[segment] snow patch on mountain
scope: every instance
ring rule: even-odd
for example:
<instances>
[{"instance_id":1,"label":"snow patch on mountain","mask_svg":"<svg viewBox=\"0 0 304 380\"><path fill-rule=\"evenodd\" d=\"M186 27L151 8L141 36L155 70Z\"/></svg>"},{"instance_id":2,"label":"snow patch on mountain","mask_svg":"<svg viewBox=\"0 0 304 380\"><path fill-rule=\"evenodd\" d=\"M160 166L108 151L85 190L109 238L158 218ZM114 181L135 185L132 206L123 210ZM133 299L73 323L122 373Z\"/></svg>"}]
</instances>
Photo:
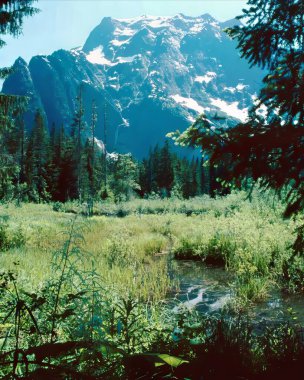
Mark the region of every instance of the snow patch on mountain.
<instances>
[{"instance_id":1,"label":"snow patch on mountain","mask_svg":"<svg viewBox=\"0 0 304 380\"><path fill-rule=\"evenodd\" d=\"M215 106L221 110L223 112L230 116L240 120L240 121L245 122L248 116L248 109L246 108L242 109L238 108L239 102L233 102L229 103L223 100L219 99L210 98L210 100L211 104Z\"/></svg>"},{"instance_id":2,"label":"snow patch on mountain","mask_svg":"<svg viewBox=\"0 0 304 380\"><path fill-rule=\"evenodd\" d=\"M111 66L113 65L113 63L107 59L105 57L103 53L103 48L101 45L90 52L86 57L88 61L94 64L104 65Z\"/></svg>"},{"instance_id":3,"label":"snow patch on mountain","mask_svg":"<svg viewBox=\"0 0 304 380\"><path fill-rule=\"evenodd\" d=\"M214 72L209 71L209 72L205 73L207 74L203 76L196 76L194 80L196 82L209 84L207 83L211 82L215 77L216 79L217 74Z\"/></svg>"},{"instance_id":4,"label":"snow patch on mountain","mask_svg":"<svg viewBox=\"0 0 304 380\"><path fill-rule=\"evenodd\" d=\"M138 57L140 57L140 55L132 55L134 56L124 57L118 57L118 63L131 63Z\"/></svg>"},{"instance_id":5,"label":"snow patch on mountain","mask_svg":"<svg viewBox=\"0 0 304 380\"><path fill-rule=\"evenodd\" d=\"M224 89L222 90L227 91L233 94L236 92L236 88L234 87L224 87Z\"/></svg>"},{"instance_id":6,"label":"snow patch on mountain","mask_svg":"<svg viewBox=\"0 0 304 380\"><path fill-rule=\"evenodd\" d=\"M119 28L116 28L113 34L115 35L113 36L129 36L129 37L134 35L136 31L128 27L124 27L123 29Z\"/></svg>"},{"instance_id":7,"label":"snow patch on mountain","mask_svg":"<svg viewBox=\"0 0 304 380\"><path fill-rule=\"evenodd\" d=\"M239 83L236 87L237 90L240 91L244 90L247 86L242 83Z\"/></svg>"},{"instance_id":8,"label":"snow patch on mountain","mask_svg":"<svg viewBox=\"0 0 304 380\"><path fill-rule=\"evenodd\" d=\"M61 50L47 57L34 57L28 65L17 64L21 74L11 75L4 87L4 91L26 96L34 92L35 98L32 102L32 109L43 108L50 127L54 121L58 127L63 124L68 129L71 124L75 110L75 98L80 83L86 83L84 94L86 108L90 107L91 97L96 100L101 118L103 106L106 101L109 105L109 125L114 127L109 129L108 148L132 153L139 158L146 154L150 146L163 142L165 134L177 128L183 130L192 123L199 114L204 113L212 120L212 116L224 114L227 120L223 121L217 120L217 125L222 123L232 127L238 120L246 121L248 108L253 104L252 96L258 92L261 84L262 72L255 68L249 69L249 63L239 57L235 42L223 32L223 28L235 24L237 20L230 20L228 24L219 22L207 14L197 17L191 17L180 14L172 17L144 16L122 20L105 17L91 32L82 48L73 49L69 51ZM34 115L29 114L27 126L32 127ZM88 111L85 122L90 123ZM98 138L102 138L103 133L99 132Z\"/></svg>"},{"instance_id":9,"label":"snow patch on mountain","mask_svg":"<svg viewBox=\"0 0 304 380\"><path fill-rule=\"evenodd\" d=\"M195 34L201 32L204 28L202 24L200 22L199 24L195 24L190 28L190 32Z\"/></svg>"},{"instance_id":10,"label":"snow patch on mountain","mask_svg":"<svg viewBox=\"0 0 304 380\"><path fill-rule=\"evenodd\" d=\"M153 21L147 23L146 25L150 26L152 28L157 28L170 27L170 26L167 22L167 18L159 18L152 20Z\"/></svg>"},{"instance_id":11,"label":"snow patch on mountain","mask_svg":"<svg viewBox=\"0 0 304 380\"><path fill-rule=\"evenodd\" d=\"M199 105L194 99L190 98L186 98L176 94L177 95L172 95L171 98L177 103L178 103L183 106L195 111L200 114L204 112L205 108Z\"/></svg>"},{"instance_id":12,"label":"snow patch on mountain","mask_svg":"<svg viewBox=\"0 0 304 380\"><path fill-rule=\"evenodd\" d=\"M114 39L116 40L112 40L110 43L115 46L119 46L118 47L128 43L129 41L129 39L125 40L118 40Z\"/></svg>"}]
</instances>

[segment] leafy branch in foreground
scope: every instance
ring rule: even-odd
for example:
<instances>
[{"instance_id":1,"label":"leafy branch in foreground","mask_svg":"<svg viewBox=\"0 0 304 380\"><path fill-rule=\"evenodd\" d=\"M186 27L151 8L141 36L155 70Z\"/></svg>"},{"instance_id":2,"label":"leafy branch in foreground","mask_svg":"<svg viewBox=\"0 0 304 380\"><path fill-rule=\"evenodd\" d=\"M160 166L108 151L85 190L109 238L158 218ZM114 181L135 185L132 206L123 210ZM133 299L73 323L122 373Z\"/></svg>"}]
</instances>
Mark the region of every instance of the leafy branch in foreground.
<instances>
[{"instance_id":1,"label":"leafy branch in foreground","mask_svg":"<svg viewBox=\"0 0 304 380\"><path fill-rule=\"evenodd\" d=\"M263 81L264 85L255 104L250 111L247 122L228 128L217 126L203 115L187 130L183 134L175 133L176 142L183 145L199 146L209 158L212 165L225 165L229 169L224 174L224 180L239 186L243 180L260 180L260 185L264 188L275 188L279 194L284 196L288 202L285 215L289 216L304 209L304 187L303 178L304 162L302 153L304 148L303 128L304 118L304 81L303 2L296 0L248 0L249 9L245 9L239 19L246 19L246 25L236 26L227 30L228 34L238 42L238 47L242 56L249 60L252 65L258 65L269 70Z\"/></svg>"},{"instance_id":2,"label":"leafy branch in foreground","mask_svg":"<svg viewBox=\"0 0 304 380\"><path fill-rule=\"evenodd\" d=\"M1 14L0 22L0 48L6 45L5 41L1 37L8 34L12 35L16 37L22 33L23 19L28 16L32 16L40 11L36 8L32 7L32 5L35 0L24 0L20 1L12 0L2 0L0 4L0 16ZM11 68L6 67L4 68L0 68L0 78L4 78L11 73Z\"/></svg>"}]
</instances>

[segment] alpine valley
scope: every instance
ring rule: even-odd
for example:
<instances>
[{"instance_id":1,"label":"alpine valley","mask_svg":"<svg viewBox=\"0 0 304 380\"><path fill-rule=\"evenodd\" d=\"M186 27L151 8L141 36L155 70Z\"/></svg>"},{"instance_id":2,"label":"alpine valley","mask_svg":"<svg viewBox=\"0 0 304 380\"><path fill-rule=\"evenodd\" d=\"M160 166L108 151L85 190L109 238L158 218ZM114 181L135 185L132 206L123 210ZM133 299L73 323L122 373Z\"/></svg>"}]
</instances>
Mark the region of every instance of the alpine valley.
<instances>
[{"instance_id":1,"label":"alpine valley","mask_svg":"<svg viewBox=\"0 0 304 380\"><path fill-rule=\"evenodd\" d=\"M173 17L142 16L138 18L121 20L104 17L101 22L90 34L83 46L69 51L59 50L48 56L39 55L32 58L28 64L20 57L15 62L12 73L4 82L2 92L8 94L24 95L29 97L29 110L26 114L26 122L28 130L32 128L35 111L41 109L49 128L53 125L69 130L75 111L77 95L81 84L83 96L86 122L90 124L91 103L94 98L98 109L98 125L97 136L101 141L103 137L103 126L106 115L108 136L107 141L107 151L130 152L137 158L141 158L147 154L150 147L163 142L167 133L178 129L183 132L201 112L210 117L219 116L223 117L228 126L234 124L239 120L244 121L262 82L263 72L259 69L250 67L247 61L241 59L235 44L223 30L239 22L235 20L220 23L208 14L197 17L190 17L180 14Z\"/></svg>"}]
</instances>

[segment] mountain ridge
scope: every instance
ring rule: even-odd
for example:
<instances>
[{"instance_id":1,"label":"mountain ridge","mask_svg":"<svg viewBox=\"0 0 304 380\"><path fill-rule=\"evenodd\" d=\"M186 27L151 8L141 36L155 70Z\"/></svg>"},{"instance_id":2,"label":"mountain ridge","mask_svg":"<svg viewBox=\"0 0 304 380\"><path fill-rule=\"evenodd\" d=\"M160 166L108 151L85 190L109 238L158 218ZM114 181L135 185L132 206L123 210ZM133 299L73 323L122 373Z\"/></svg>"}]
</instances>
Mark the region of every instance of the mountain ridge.
<instances>
[{"instance_id":1,"label":"mountain ridge","mask_svg":"<svg viewBox=\"0 0 304 380\"><path fill-rule=\"evenodd\" d=\"M223 32L223 28L232 25L235 21L218 22L208 14L196 17L186 16L179 14L175 16L142 16L131 19L115 19L107 16L93 29L82 47L69 50L58 50L50 55L42 55L33 57L28 64L17 59L14 65L15 71L4 82L2 92L7 93L16 93L29 96L31 109L25 117L29 129L32 125L34 109L41 108L50 127L54 122L58 127L64 125L67 130L71 123L75 109L75 100L81 83L83 87L85 110L85 119L89 125L92 98L96 100L99 115L99 120L103 120L104 103L107 104L107 117L109 126L108 147L110 151L130 152L139 157L145 155L151 146L162 142L166 133L176 129L185 130L202 111L211 117L216 113L227 117L226 125L234 125L238 120L245 121L248 110L261 84L262 70L250 69L248 63L240 58L233 41ZM102 123L97 132L98 138L103 138Z\"/></svg>"}]
</instances>

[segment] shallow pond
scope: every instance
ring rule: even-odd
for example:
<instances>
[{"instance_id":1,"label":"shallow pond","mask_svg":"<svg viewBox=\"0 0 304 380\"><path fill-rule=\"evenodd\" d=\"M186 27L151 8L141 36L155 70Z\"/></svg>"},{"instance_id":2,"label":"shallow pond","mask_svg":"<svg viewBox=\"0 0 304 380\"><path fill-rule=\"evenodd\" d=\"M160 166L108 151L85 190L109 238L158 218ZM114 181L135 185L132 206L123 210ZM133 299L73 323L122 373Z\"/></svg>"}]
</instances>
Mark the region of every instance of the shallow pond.
<instances>
[{"instance_id":1,"label":"shallow pond","mask_svg":"<svg viewBox=\"0 0 304 380\"><path fill-rule=\"evenodd\" d=\"M172 279L179 281L179 286L175 291L171 291L168 295L168 301L171 307L176 311L182 307L195 308L198 312L211 314L220 311L231 299L233 295L229 284L232 279L229 274L222 268L209 267L200 262L183 260L171 260L170 265L169 272ZM289 320L299 323L304 327L304 299L303 295L286 295L274 289L270 294L267 300L256 304L249 308L248 312L251 320L255 323L259 324L271 322L277 322Z\"/></svg>"}]
</instances>

